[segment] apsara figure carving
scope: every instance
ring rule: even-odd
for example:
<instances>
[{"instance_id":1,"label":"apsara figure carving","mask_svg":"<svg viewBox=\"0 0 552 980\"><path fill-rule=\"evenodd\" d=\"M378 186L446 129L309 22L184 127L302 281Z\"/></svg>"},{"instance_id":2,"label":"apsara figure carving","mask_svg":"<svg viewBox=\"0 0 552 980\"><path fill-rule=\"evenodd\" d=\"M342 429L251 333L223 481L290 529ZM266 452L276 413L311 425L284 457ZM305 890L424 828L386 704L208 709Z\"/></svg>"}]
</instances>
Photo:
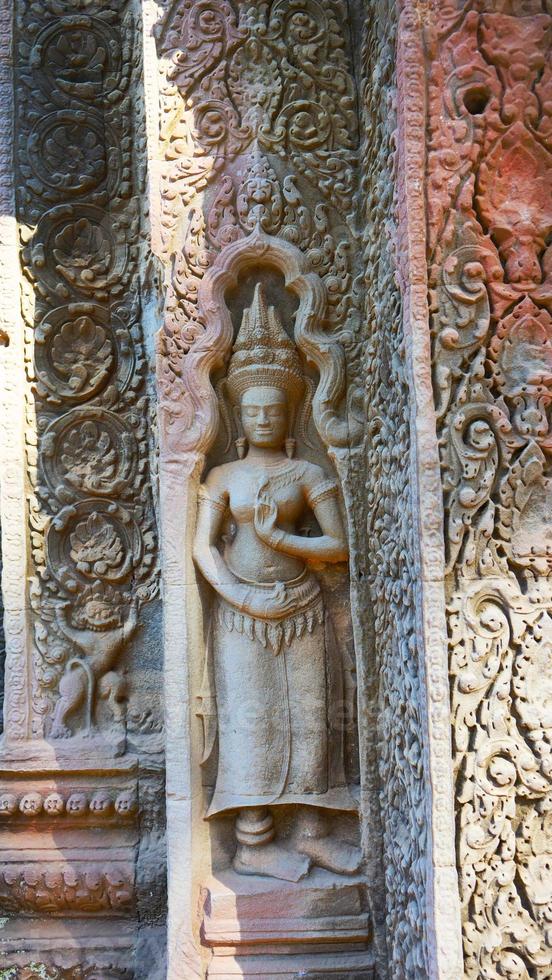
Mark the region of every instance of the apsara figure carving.
<instances>
[{"instance_id":1,"label":"apsara figure carving","mask_svg":"<svg viewBox=\"0 0 552 980\"><path fill-rule=\"evenodd\" d=\"M242 874L260 874L298 881L315 864L337 873L355 873L360 862L360 850L329 835L325 811L356 811L357 805L346 783L343 758L343 671L321 588L309 564L346 562L348 549L338 503L338 486L318 465L295 458L294 421L305 392L305 381L297 350L285 332L273 307L267 307L259 284L251 308L245 311L228 369L227 388L244 432L237 442L238 460L212 468L202 488L193 558L215 593L209 637L202 710L206 741L204 762L211 755L218 732L218 769L215 789L207 817L237 811L234 869ZM272 806L300 805L291 848L276 840ZM297 533L309 513L314 514L322 533L310 538Z\"/></svg>"}]
</instances>

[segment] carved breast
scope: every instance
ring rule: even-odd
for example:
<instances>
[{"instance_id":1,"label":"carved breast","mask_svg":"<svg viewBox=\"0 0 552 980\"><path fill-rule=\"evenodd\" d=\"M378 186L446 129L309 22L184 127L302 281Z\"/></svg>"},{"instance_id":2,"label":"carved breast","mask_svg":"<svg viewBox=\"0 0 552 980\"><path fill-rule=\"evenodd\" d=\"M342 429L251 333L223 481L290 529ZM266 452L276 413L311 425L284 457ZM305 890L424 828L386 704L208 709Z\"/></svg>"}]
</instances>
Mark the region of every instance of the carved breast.
<instances>
[{"instance_id":1,"label":"carved breast","mask_svg":"<svg viewBox=\"0 0 552 980\"><path fill-rule=\"evenodd\" d=\"M246 468L244 465L243 470L235 470L229 486L229 504L232 515L237 524L252 523L254 519L255 504L259 488L268 482L268 494L278 507L278 523L293 526L305 509L305 501L303 489L299 480L300 473L289 472L287 480L282 479L282 473L275 477L265 467Z\"/></svg>"}]
</instances>

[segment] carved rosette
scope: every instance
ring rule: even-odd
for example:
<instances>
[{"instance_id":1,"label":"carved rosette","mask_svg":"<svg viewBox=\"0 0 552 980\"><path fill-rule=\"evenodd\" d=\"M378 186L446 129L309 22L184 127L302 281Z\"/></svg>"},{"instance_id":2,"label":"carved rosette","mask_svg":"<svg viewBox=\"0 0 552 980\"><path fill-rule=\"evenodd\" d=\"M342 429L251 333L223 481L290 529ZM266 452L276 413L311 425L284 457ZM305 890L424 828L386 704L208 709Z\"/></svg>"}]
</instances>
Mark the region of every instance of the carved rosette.
<instances>
[{"instance_id":1,"label":"carved rosette","mask_svg":"<svg viewBox=\"0 0 552 980\"><path fill-rule=\"evenodd\" d=\"M16 31L18 84L16 88L17 118L18 218L21 230L24 281L23 312L28 329L29 420L36 428L36 444L29 445L31 538L35 570L31 591L36 645L30 726L33 736L77 735L90 723L97 733L110 727L109 711L96 712L106 670L116 673L124 640L122 630L117 651L110 633L131 620L131 599L144 603L155 595L155 542L148 460L149 455L138 276L141 176L138 168L144 145L143 124L132 101L133 81L140 68L139 46L140 30L130 5L121 1L74 3L61 13L54 0L41 0L34 6L19 4ZM92 654L86 633L97 631L97 650L111 650L109 658ZM84 701L91 702L86 722L81 709ZM62 702L63 725L54 722ZM9 701L7 737L16 737L10 725ZM124 719L116 709L118 729Z\"/></svg>"},{"instance_id":2,"label":"carved rosette","mask_svg":"<svg viewBox=\"0 0 552 980\"><path fill-rule=\"evenodd\" d=\"M459 874L464 916L465 976L543 978L551 972L550 916L552 829L548 817L552 801L552 715L550 711L552 577L551 461L552 321L551 205L552 157L552 21L548 8L538 0L521 4L445 5L426 35L432 62L429 90L430 145L428 163L434 375L445 488L448 586Z\"/></svg>"}]
</instances>

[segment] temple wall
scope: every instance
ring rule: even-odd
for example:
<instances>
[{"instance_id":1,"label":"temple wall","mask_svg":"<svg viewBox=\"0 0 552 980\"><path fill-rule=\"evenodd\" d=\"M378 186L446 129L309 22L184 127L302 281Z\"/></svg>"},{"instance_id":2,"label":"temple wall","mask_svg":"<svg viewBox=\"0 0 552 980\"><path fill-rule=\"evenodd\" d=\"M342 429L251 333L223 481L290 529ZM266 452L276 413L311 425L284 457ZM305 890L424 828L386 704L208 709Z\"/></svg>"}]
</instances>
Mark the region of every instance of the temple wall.
<instances>
[{"instance_id":1,"label":"temple wall","mask_svg":"<svg viewBox=\"0 0 552 980\"><path fill-rule=\"evenodd\" d=\"M168 980L254 978L547 980L550 962L550 504L550 12L548 0L266 0L4 0L0 5L0 405L0 506L5 649L4 728L0 743L0 977L4 980Z\"/></svg>"}]
</instances>

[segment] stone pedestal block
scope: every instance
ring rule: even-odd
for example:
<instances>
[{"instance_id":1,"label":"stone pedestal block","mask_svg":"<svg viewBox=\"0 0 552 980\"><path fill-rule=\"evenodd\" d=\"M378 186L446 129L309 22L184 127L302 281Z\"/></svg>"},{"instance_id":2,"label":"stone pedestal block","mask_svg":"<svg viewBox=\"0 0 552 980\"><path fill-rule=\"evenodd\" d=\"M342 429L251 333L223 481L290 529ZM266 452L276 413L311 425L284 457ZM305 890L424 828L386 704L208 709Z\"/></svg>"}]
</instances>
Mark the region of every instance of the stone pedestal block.
<instances>
[{"instance_id":1,"label":"stone pedestal block","mask_svg":"<svg viewBox=\"0 0 552 980\"><path fill-rule=\"evenodd\" d=\"M230 980L234 977L245 977L249 980L305 980L321 980L326 977L336 980L375 980L373 958L367 953L360 952L338 953L325 952L299 955L290 954L272 957L246 956L222 956L213 960L207 975L209 979Z\"/></svg>"},{"instance_id":2,"label":"stone pedestal block","mask_svg":"<svg viewBox=\"0 0 552 980\"><path fill-rule=\"evenodd\" d=\"M207 976L220 978L238 976L272 978L304 976L340 976L369 978L373 976L373 952L369 950L370 926L365 882L358 876L347 879L316 868L307 878L295 883L260 877L248 877L228 871L211 878L204 888L202 940L213 952Z\"/></svg>"}]
</instances>

